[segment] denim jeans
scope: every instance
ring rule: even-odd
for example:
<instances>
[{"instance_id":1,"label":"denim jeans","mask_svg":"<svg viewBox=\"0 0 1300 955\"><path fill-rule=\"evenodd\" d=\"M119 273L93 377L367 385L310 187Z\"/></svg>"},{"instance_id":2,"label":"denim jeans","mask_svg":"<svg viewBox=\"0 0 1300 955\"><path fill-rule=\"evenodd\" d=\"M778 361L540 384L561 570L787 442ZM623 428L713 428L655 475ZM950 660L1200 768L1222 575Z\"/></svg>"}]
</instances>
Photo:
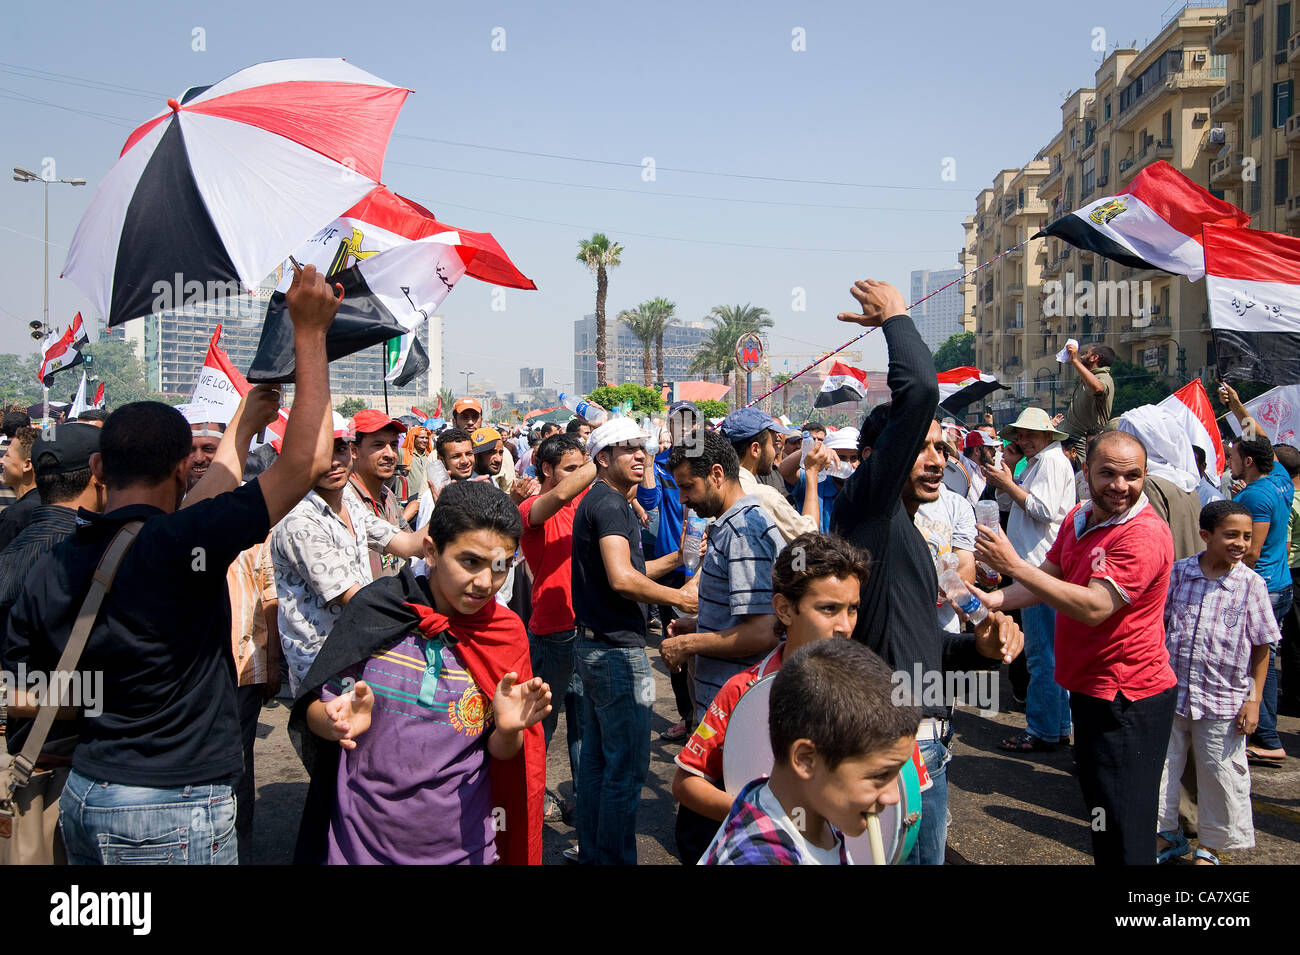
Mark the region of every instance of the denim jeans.
<instances>
[{"instance_id":1,"label":"denim jeans","mask_svg":"<svg viewBox=\"0 0 1300 955\"><path fill-rule=\"evenodd\" d=\"M1041 603L1021 609L1024 638L1024 650L1029 673L1029 682L1026 694L1026 720L1028 733L1047 742L1069 738L1071 725L1069 693L1055 682L1054 638L1055 610L1049 606Z\"/></svg>"},{"instance_id":2,"label":"denim jeans","mask_svg":"<svg viewBox=\"0 0 1300 955\"><path fill-rule=\"evenodd\" d=\"M577 637L576 662L583 686L582 709L583 742L581 771L578 778L577 829L581 864L636 865L636 818L649 768L651 711L654 695L653 674L644 648L615 648L581 631Z\"/></svg>"},{"instance_id":3,"label":"denim jeans","mask_svg":"<svg viewBox=\"0 0 1300 955\"><path fill-rule=\"evenodd\" d=\"M125 864L182 865L237 864L235 777L212 783L169 788L140 787L93 780L74 770L70 774L60 800L60 826L70 865Z\"/></svg>"},{"instance_id":4,"label":"denim jeans","mask_svg":"<svg viewBox=\"0 0 1300 955\"><path fill-rule=\"evenodd\" d=\"M951 758L951 751L941 740L920 740L919 747L924 763L933 783L931 788L922 793L920 832L917 841L905 861L905 865L944 865L946 843L948 790L946 767Z\"/></svg>"},{"instance_id":5,"label":"denim jeans","mask_svg":"<svg viewBox=\"0 0 1300 955\"><path fill-rule=\"evenodd\" d=\"M571 777L576 790L582 742L581 713L582 683L575 667L575 629L546 634L535 634L529 631L530 657L534 676L539 676L551 687L553 703L551 712L543 721L547 751L558 722L560 709L558 702L560 687L564 687L563 709L565 715Z\"/></svg>"},{"instance_id":6,"label":"denim jeans","mask_svg":"<svg viewBox=\"0 0 1300 955\"><path fill-rule=\"evenodd\" d=\"M1272 643L1269 648L1268 670L1260 701L1258 726L1250 741L1253 745L1270 750L1282 748L1282 743L1277 731L1277 710L1279 675L1277 645ZM1279 630L1293 602L1293 587L1287 587L1281 590L1268 593Z\"/></svg>"}]
</instances>

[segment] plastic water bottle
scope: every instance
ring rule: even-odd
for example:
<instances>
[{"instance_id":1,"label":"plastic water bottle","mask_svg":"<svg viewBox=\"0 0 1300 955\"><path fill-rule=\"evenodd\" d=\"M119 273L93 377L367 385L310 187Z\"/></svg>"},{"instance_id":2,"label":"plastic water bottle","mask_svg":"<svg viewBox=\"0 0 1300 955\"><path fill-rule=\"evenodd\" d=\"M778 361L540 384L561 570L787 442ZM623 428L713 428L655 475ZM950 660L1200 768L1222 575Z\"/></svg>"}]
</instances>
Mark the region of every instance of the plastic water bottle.
<instances>
[{"instance_id":1,"label":"plastic water bottle","mask_svg":"<svg viewBox=\"0 0 1300 955\"><path fill-rule=\"evenodd\" d=\"M939 577L940 585L948 598L957 609L968 616L973 624L978 625L988 616L988 610L984 605L969 589L956 570L949 566L944 568Z\"/></svg>"},{"instance_id":2,"label":"plastic water bottle","mask_svg":"<svg viewBox=\"0 0 1300 955\"><path fill-rule=\"evenodd\" d=\"M584 419L594 427L601 425L608 419L608 414L603 407L580 396L575 397L560 392L559 399L562 405L570 410L577 416Z\"/></svg>"},{"instance_id":3,"label":"plastic water bottle","mask_svg":"<svg viewBox=\"0 0 1300 955\"><path fill-rule=\"evenodd\" d=\"M975 502L974 507L977 525L987 527L996 534L1001 535L999 504L993 500L982 500ZM999 576L998 572L981 561L979 567L985 577L996 580Z\"/></svg>"},{"instance_id":4,"label":"plastic water bottle","mask_svg":"<svg viewBox=\"0 0 1300 955\"><path fill-rule=\"evenodd\" d=\"M804 468L804 462L808 454L812 449L815 442L814 437L807 431L803 431L801 437L800 468Z\"/></svg>"},{"instance_id":5,"label":"plastic water bottle","mask_svg":"<svg viewBox=\"0 0 1300 955\"><path fill-rule=\"evenodd\" d=\"M692 574L698 569L701 559L699 552L700 544L704 539L708 521L696 515L693 510L688 510L685 515L686 531L683 546L683 561L685 569Z\"/></svg>"},{"instance_id":6,"label":"plastic water bottle","mask_svg":"<svg viewBox=\"0 0 1300 955\"><path fill-rule=\"evenodd\" d=\"M428 465L426 470L429 483L439 492L451 481L449 475L440 459L434 458Z\"/></svg>"},{"instance_id":7,"label":"plastic water bottle","mask_svg":"<svg viewBox=\"0 0 1300 955\"><path fill-rule=\"evenodd\" d=\"M648 417L643 417L640 424L641 430L647 435L644 446L647 455L653 458L659 451L658 432L653 426L652 420Z\"/></svg>"}]
</instances>

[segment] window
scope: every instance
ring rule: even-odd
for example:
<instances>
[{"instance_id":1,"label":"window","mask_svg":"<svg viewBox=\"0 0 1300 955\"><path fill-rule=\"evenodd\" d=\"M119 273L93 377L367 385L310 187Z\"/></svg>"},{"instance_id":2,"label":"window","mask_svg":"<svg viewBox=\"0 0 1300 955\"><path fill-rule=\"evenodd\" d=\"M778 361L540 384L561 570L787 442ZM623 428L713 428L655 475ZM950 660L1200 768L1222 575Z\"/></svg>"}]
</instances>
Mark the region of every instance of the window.
<instances>
[{"instance_id":1,"label":"window","mask_svg":"<svg viewBox=\"0 0 1300 955\"><path fill-rule=\"evenodd\" d=\"M1095 161L1093 157L1089 157L1083 164L1082 173L1081 197L1086 197L1092 193L1095 185Z\"/></svg>"},{"instance_id":2,"label":"window","mask_svg":"<svg viewBox=\"0 0 1300 955\"><path fill-rule=\"evenodd\" d=\"M1085 264L1081 266L1081 280L1091 282L1093 277L1093 264Z\"/></svg>"},{"instance_id":3,"label":"window","mask_svg":"<svg viewBox=\"0 0 1300 955\"><path fill-rule=\"evenodd\" d=\"M1262 182L1257 176L1249 183L1249 201L1247 211L1252 215L1259 212L1262 205Z\"/></svg>"},{"instance_id":4,"label":"window","mask_svg":"<svg viewBox=\"0 0 1300 955\"><path fill-rule=\"evenodd\" d=\"M1103 179L1108 178L1108 174L1110 161L1110 147L1107 145L1102 147L1101 154L1101 160L1099 170L1099 177Z\"/></svg>"},{"instance_id":5,"label":"window","mask_svg":"<svg viewBox=\"0 0 1300 955\"><path fill-rule=\"evenodd\" d=\"M1262 91L1257 91L1251 95L1250 116L1250 138L1259 138L1262 134L1263 110L1262 95Z\"/></svg>"},{"instance_id":6,"label":"window","mask_svg":"<svg viewBox=\"0 0 1300 955\"><path fill-rule=\"evenodd\" d=\"M1275 160L1274 179L1274 205L1285 204L1289 195L1289 161L1286 156Z\"/></svg>"},{"instance_id":7,"label":"window","mask_svg":"<svg viewBox=\"0 0 1300 955\"><path fill-rule=\"evenodd\" d=\"M1019 328L1023 327L1023 302L1017 301L1015 304L1015 327Z\"/></svg>"},{"instance_id":8,"label":"window","mask_svg":"<svg viewBox=\"0 0 1300 955\"><path fill-rule=\"evenodd\" d=\"M1286 121L1292 114L1292 80L1273 84L1273 128L1282 128L1286 126Z\"/></svg>"},{"instance_id":9,"label":"window","mask_svg":"<svg viewBox=\"0 0 1300 955\"><path fill-rule=\"evenodd\" d=\"M1161 56L1135 79L1126 85L1121 92L1119 109L1121 113L1127 110L1139 99L1158 85L1162 85L1168 74L1181 71L1183 53L1181 49L1171 50Z\"/></svg>"},{"instance_id":10,"label":"window","mask_svg":"<svg viewBox=\"0 0 1300 955\"><path fill-rule=\"evenodd\" d=\"M1108 122L1111 118L1111 98L1109 95L1104 98L1103 104L1104 120Z\"/></svg>"},{"instance_id":11,"label":"window","mask_svg":"<svg viewBox=\"0 0 1300 955\"><path fill-rule=\"evenodd\" d=\"M1251 64L1261 62L1264 54L1264 21L1262 16L1254 19L1252 24L1251 45Z\"/></svg>"},{"instance_id":12,"label":"window","mask_svg":"<svg viewBox=\"0 0 1300 955\"><path fill-rule=\"evenodd\" d=\"M1022 188L1018 190L1017 198L1017 202L1018 208L1023 208L1025 205L1025 190Z\"/></svg>"},{"instance_id":13,"label":"window","mask_svg":"<svg viewBox=\"0 0 1300 955\"><path fill-rule=\"evenodd\" d=\"M1291 31L1290 2L1277 3L1276 14L1276 52L1285 53L1288 47L1288 41Z\"/></svg>"},{"instance_id":14,"label":"window","mask_svg":"<svg viewBox=\"0 0 1300 955\"><path fill-rule=\"evenodd\" d=\"M1166 111L1162 117L1162 131L1161 140L1165 143L1172 144L1172 111Z\"/></svg>"}]
</instances>

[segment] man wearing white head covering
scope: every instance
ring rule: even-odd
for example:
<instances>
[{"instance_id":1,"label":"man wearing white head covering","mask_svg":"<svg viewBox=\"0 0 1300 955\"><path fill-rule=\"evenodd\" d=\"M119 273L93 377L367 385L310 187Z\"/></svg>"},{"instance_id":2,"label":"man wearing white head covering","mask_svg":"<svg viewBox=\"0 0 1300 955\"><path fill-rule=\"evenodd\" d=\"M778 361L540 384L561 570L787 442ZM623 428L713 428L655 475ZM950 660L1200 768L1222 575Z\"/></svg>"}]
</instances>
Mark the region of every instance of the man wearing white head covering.
<instances>
[{"instance_id":1,"label":"man wearing white head covering","mask_svg":"<svg viewBox=\"0 0 1300 955\"><path fill-rule=\"evenodd\" d=\"M1174 556L1176 561L1198 554L1206 548L1199 534L1199 518L1201 503L1197 490L1200 483L1199 469L1194 457L1190 438L1172 415L1152 404L1131 409L1119 418L1116 428L1137 436L1147 449L1148 473L1143 492L1155 511L1170 527L1174 542Z\"/></svg>"}]
</instances>

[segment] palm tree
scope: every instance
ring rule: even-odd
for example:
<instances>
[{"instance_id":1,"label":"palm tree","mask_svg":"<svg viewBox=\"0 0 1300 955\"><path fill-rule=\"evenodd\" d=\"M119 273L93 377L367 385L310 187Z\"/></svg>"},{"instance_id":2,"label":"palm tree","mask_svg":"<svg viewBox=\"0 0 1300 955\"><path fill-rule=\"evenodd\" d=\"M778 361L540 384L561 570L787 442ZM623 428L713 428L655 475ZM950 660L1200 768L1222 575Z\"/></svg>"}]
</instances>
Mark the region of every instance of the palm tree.
<instances>
[{"instance_id":1,"label":"palm tree","mask_svg":"<svg viewBox=\"0 0 1300 955\"><path fill-rule=\"evenodd\" d=\"M452 390L444 387L439 390L438 394L441 406L441 417L445 420L450 421L452 416L452 409L456 398Z\"/></svg>"},{"instance_id":2,"label":"palm tree","mask_svg":"<svg viewBox=\"0 0 1300 955\"><path fill-rule=\"evenodd\" d=\"M580 240L577 261L587 266L597 277L596 300L596 366L598 387L606 385L606 343L605 306L608 283L607 270L621 264L622 246L609 240L604 233L596 233L589 239Z\"/></svg>"},{"instance_id":3,"label":"palm tree","mask_svg":"<svg viewBox=\"0 0 1300 955\"><path fill-rule=\"evenodd\" d=\"M789 388L785 385L794 377L789 373L784 372L776 375L773 380L773 384L780 389L782 400L782 410L783 416L788 417Z\"/></svg>"},{"instance_id":4,"label":"palm tree","mask_svg":"<svg viewBox=\"0 0 1300 955\"><path fill-rule=\"evenodd\" d=\"M652 310L656 318L656 332L655 337L656 353L657 383L660 388L665 384L663 353L663 338L666 328L676 322L674 315L675 309L675 304L662 297L657 297L646 303Z\"/></svg>"},{"instance_id":5,"label":"palm tree","mask_svg":"<svg viewBox=\"0 0 1300 955\"><path fill-rule=\"evenodd\" d=\"M633 309L620 312L617 317L618 321L622 322L642 344L643 353L642 358L644 387L651 387L651 349L659 330L659 318L649 302L645 302Z\"/></svg>"},{"instance_id":6,"label":"palm tree","mask_svg":"<svg viewBox=\"0 0 1300 955\"><path fill-rule=\"evenodd\" d=\"M742 335L752 332L759 333L772 327L774 323L767 310L747 304L734 306L720 305L712 308L708 317L715 325L704 345L714 361L713 366L724 375L724 382L731 387L733 383L732 372L737 370L734 354L736 345ZM731 396L734 401L736 389L733 385Z\"/></svg>"}]
</instances>

